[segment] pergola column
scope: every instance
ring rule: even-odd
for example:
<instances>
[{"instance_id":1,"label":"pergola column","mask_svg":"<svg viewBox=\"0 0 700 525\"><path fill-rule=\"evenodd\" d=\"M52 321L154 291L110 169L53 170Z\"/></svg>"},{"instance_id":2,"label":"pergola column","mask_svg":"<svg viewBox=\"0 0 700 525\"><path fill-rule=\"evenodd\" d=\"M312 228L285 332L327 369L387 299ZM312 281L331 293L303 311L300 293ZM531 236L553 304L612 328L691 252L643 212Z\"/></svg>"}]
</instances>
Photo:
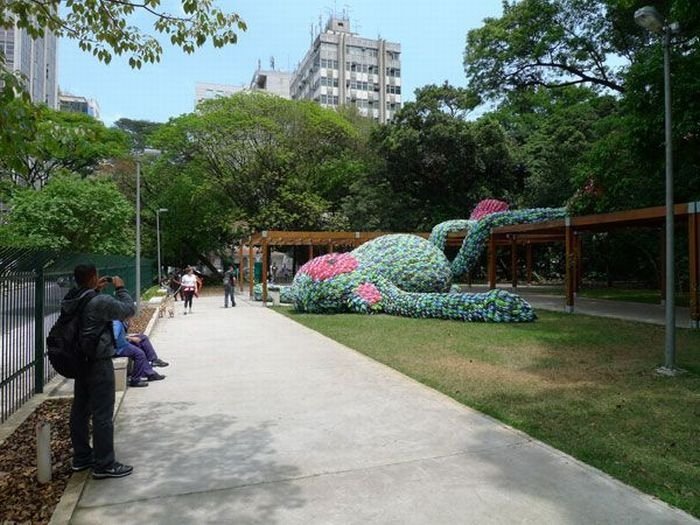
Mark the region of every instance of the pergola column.
<instances>
[{"instance_id":1,"label":"pergola column","mask_svg":"<svg viewBox=\"0 0 700 525\"><path fill-rule=\"evenodd\" d=\"M573 313L574 309L575 253L575 246L574 231L571 225L571 218L566 216L565 221L565 282L566 302L565 311L568 313Z\"/></svg>"},{"instance_id":2,"label":"pergola column","mask_svg":"<svg viewBox=\"0 0 700 525\"><path fill-rule=\"evenodd\" d=\"M249 299L252 300L254 299L254 258L254 247L252 239L252 235L249 241L248 261L249 267L248 282L249 280Z\"/></svg>"},{"instance_id":3,"label":"pergola column","mask_svg":"<svg viewBox=\"0 0 700 525\"><path fill-rule=\"evenodd\" d=\"M690 319L691 327L696 328L700 328L700 202L689 203L688 225L689 245L689 273Z\"/></svg>"},{"instance_id":4,"label":"pergola column","mask_svg":"<svg viewBox=\"0 0 700 525\"><path fill-rule=\"evenodd\" d=\"M583 272L582 271L582 261L583 239L581 234L577 233L575 236L575 274L574 289L574 293L578 293L580 289L581 285Z\"/></svg>"},{"instance_id":5,"label":"pergola column","mask_svg":"<svg viewBox=\"0 0 700 525\"><path fill-rule=\"evenodd\" d=\"M239 268L238 277L239 291L242 292L243 290L243 279L244 261L244 257L243 252L245 240L240 238L239 247ZM248 252L250 258L250 246Z\"/></svg>"},{"instance_id":6,"label":"pergola column","mask_svg":"<svg viewBox=\"0 0 700 525\"><path fill-rule=\"evenodd\" d=\"M532 284L532 274L533 252L533 246L529 241L526 246L526 276L527 284L530 285Z\"/></svg>"},{"instance_id":7,"label":"pergola column","mask_svg":"<svg viewBox=\"0 0 700 525\"><path fill-rule=\"evenodd\" d=\"M269 246L267 236L267 231L263 231L263 236L261 250L262 248L262 277L261 275L262 283L262 300L263 306L267 306L267 280L268 276L269 254Z\"/></svg>"}]
</instances>

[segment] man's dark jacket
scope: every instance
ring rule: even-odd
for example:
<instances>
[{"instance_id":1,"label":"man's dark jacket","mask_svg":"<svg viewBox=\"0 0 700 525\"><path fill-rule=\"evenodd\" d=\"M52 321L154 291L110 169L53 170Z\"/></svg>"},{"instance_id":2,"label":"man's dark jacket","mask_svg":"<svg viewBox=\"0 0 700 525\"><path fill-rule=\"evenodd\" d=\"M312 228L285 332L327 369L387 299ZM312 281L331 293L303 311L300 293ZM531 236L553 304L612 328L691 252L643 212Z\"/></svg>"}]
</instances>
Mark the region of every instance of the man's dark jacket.
<instances>
[{"instance_id":1,"label":"man's dark jacket","mask_svg":"<svg viewBox=\"0 0 700 525\"><path fill-rule=\"evenodd\" d=\"M115 297L105 294L98 294L88 302L83 311L81 319L82 326L80 336L81 346L89 360L95 360L111 358L115 352L115 348L111 325L111 320L118 320L122 321L136 314L133 300L124 287L115 290ZM86 292L88 288L75 288L66 295L61 304L62 309L69 313L75 311L79 304L81 296Z\"/></svg>"}]
</instances>

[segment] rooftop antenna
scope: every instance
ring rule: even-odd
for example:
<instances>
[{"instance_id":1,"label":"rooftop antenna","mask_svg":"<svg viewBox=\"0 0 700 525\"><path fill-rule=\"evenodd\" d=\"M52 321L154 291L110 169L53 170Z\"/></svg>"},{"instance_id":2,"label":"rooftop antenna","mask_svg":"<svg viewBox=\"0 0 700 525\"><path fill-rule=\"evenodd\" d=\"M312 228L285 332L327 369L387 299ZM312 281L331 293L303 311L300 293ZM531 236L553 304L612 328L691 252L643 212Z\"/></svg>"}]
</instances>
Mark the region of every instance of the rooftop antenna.
<instances>
[{"instance_id":1,"label":"rooftop antenna","mask_svg":"<svg viewBox=\"0 0 700 525\"><path fill-rule=\"evenodd\" d=\"M261 62L260 58L258 58L257 65L257 69L260 70L261 68Z\"/></svg>"},{"instance_id":2,"label":"rooftop antenna","mask_svg":"<svg viewBox=\"0 0 700 525\"><path fill-rule=\"evenodd\" d=\"M275 71L275 58L276 57L272 56L270 58L270 66L271 70Z\"/></svg>"}]
</instances>

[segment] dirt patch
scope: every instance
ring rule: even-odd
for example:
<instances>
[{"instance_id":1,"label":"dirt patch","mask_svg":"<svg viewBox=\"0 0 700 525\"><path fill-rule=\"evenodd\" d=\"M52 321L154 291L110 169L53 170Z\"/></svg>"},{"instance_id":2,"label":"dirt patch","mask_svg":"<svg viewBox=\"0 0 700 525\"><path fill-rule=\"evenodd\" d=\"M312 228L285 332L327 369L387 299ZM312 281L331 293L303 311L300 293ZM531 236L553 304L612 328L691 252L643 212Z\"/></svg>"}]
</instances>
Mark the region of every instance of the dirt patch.
<instances>
[{"instance_id":1,"label":"dirt patch","mask_svg":"<svg viewBox=\"0 0 700 525\"><path fill-rule=\"evenodd\" d=\"M64 491L71 474L71 449L69 427L71 399L55 399L44 401L0 446L0 523L48 523L54 510ZM51 446L52 480L46 484L39 484L37 480L36 455L36 424L41 421L49 422L51 426Z\"/></svg>"},{"instance_id":2,"label":"dirt patch","mask_svg":"<svg viewBox=\"0 0 700 525\"><path fill-rule=\"evenodd\" d=\"M144 332L152 316L156 309L151 307L142 307L141 312L139 316L131 321L129 325L129 333L140 333Z\"/></svg>"}]
</instances>

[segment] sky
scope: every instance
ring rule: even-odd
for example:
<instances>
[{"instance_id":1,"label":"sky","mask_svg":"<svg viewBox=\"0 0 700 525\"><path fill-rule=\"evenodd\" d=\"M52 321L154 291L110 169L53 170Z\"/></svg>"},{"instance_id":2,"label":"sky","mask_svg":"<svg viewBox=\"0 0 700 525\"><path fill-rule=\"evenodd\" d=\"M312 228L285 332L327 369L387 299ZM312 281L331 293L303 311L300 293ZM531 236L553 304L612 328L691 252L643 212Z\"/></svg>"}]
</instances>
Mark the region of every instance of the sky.
<instances>
[{"instance_id":1,"label":"sky","mask_svg":"<svg viewBox=\"0 0 700 525\"><path fill-rule=\"evenodd\" d=\"M260 59L263 70L270 67L270 56L275 58L276 70L293 70L309 48L311 41L311 24L318 32L319 16L323 22L333 13L348 12L352 31L366 38L381 38L402 44L401 69L404 101L412 100L414 89L431 83L440 84L446 80L457 86L465 86L466 80L462 63L467 31L481 26L484 18L501 16L502 0L304 0L288 1L234 0L218 0L217 5L224 10L238 13L248 26L247 31L240 33L238 43L218 49L208 45L189 55L163 41L164 53L160 63L144 65L141 70L130 70L125 57L115 57L108 66L80 50L74 41L63 39L59 45L58 73L60 90L98 100L102 120L108 125L122 117L162 122L194 109L195 85L198 81L238 85L249 84ZM165 0L164 5L174 5L177 0ZM134 23L148 30L139 18Z\"/></svg>"}]
</instances>

